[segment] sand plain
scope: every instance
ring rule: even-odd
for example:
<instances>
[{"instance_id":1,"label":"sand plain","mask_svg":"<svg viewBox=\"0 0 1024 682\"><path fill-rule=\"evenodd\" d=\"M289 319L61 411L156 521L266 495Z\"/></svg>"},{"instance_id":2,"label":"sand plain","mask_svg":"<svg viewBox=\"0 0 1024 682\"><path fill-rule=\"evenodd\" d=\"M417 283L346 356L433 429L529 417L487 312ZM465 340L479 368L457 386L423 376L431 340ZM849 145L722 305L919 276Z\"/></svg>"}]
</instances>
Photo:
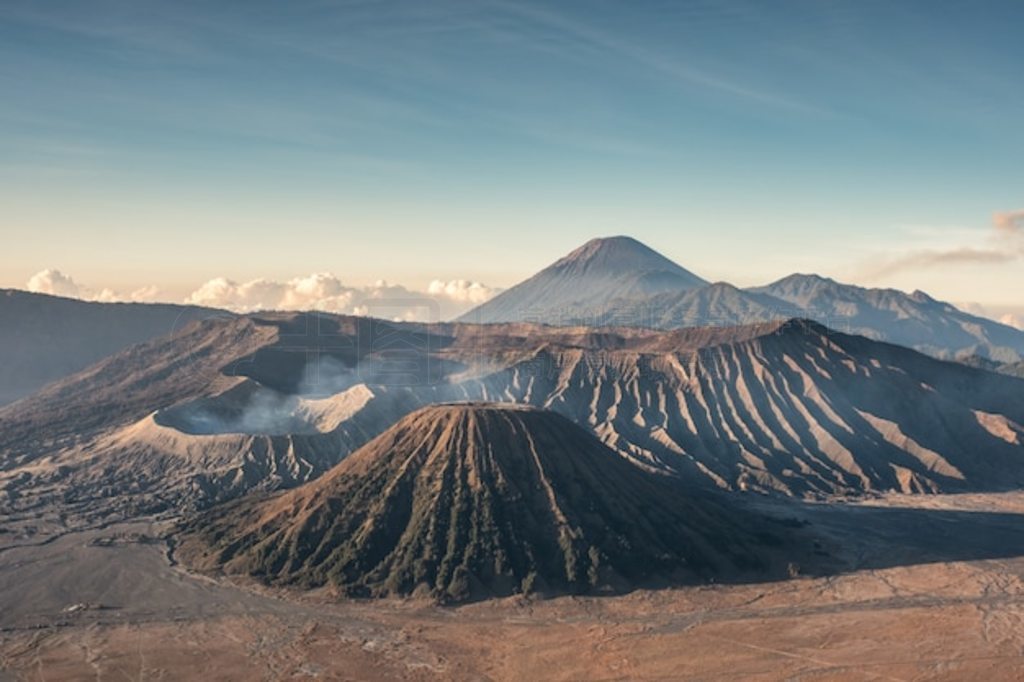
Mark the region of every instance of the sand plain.
<instances>
[{"instance_id":1,"label":"sand plain","mask_svg":"<svg viewBox=\"0 0 1024 682\"><path fill-rule=\"evenodd\" d=\"M1024 677L1024 493L917 497L894 495L865 501L810 504L764 498L757 504L799 516L833 539L849 563L847 570L777 582L648 590L612 597L511 598L447 608L413 600L336 600L317 593L293 594L190 575L174 564L161 538L167 522L144 520L58 536L42 543L0 550L0 680L179 680L329 679L591 680L682 679L711 680L1009 680Z\"/></svg>"}]
</instances>

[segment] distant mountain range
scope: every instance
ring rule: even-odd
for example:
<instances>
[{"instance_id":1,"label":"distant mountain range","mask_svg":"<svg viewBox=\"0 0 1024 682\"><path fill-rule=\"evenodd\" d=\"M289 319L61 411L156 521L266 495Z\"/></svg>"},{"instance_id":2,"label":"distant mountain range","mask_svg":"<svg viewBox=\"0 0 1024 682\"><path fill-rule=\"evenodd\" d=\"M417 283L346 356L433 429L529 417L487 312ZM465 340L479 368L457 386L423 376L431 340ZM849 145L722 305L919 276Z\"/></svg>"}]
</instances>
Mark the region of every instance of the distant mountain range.
<instances>
[{"instance_id":1,"label":"distant mountain range","mask_svg":"<svg viewBox=\"0 0 1024 682\"><path fill-rule=\"evenodd\" d=\"M48 383L82 369L105 357L132 345L179 330L193 321L214 316L228 316L227 312L192 306L160 304L90 302L15 290L0 290L0 390L0 405L29 395Z\"/></svg>"},{"instance_id":2,"label":"distant mountain range","mask_svg":"<svg viewBox=\"0 0 1024 682\"><path fill-rule=\"evenodd\" d=\"M844 284L816 275L792 275L766 286L743 289L724 283L710 284L629 237L613 237L593 240L527 280L463 315L459 321L485 323L528 321L556 325L628 326L664 329L706 325L727 326L798 317L816 320L832 329L911 347L939 358L954 358L973 355L1003 363L1024 361L1024 331L965 312L918 291L909 294L891 289L872 289Z\"/></svg>"},{"instance_id":3,"label":"distant mountain range","mask_svg":"<svg viewBox=\"0 0 1024 682\"><path fill-rule=\"evenodd\" d=\"M767 286L751 289L750 293L768 295L790 304L800 315L818 320L834 329L911 347L939 357L955 357L974 354L1005 363L1024 359L1024 331L962 311L951 304L935 300L920 290L909 294L894 289L870 289L838 283L833 280L812 275L793 275Z\"/></svg>"}]
</instances>

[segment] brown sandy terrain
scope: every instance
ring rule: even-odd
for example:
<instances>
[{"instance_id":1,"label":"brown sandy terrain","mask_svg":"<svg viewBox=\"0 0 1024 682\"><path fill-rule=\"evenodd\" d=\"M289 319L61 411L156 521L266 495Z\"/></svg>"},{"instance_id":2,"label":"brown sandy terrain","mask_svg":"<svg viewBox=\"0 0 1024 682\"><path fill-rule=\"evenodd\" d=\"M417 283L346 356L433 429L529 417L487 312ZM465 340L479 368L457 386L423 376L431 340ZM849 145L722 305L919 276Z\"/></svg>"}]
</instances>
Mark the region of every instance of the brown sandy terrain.
<instances>
[{"instance_id":1,"label":"brown sandy terrain","mask_svg":"<svg viewBox=\"0 0 1024 682\"><path fill-rule=\"evenodd\" d=\"M1024 493L1000 495L894 497L856 505L797 505L791 510L843 543L850 560L861 568L843 574L770 583L633 592L624 596L490 601L454 608L402 600L328 601L316 596L261 592L188 576L167 562L163 545L146 541L161 528L139 523L68 535L42 546L0 551L0 679L492 679L664 679L825 680L1018 679L1024 659Z\"/></svg>"}]
</instances>

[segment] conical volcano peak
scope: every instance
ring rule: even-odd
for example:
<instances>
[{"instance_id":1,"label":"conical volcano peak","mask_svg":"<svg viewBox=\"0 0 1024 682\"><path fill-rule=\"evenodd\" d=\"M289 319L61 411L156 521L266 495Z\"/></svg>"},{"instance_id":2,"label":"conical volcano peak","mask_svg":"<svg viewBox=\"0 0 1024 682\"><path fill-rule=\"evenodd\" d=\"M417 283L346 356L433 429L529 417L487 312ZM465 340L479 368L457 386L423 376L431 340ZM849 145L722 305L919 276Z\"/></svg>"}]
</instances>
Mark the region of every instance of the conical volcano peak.
<instances>
[{"instance_id":1,"label":"conical volcano peak","mask_svg":"<svg viewBox=\"0 0 1024 682\"><path fill-rule=\"evenodd\" d=\"M569 319L559 319L559 315L572 310L573 321L581 315L599 315L614 299L641 299L655 294L683 292L706 286L708 282L635 239L627 236L613 236L592 239L538 273L463 316L461 320L469 322L511 322L536 319L554 323L571 323Z\"/></svg>"},{"instance_id":2,"label":"conical volcano peak","mask_svg":"<svg viewBox=\"0 0 1024 682\"><path fill-rule=\"evenodd\" d=\"M592 239L557 261L555 267L577 264L606 268L613 271L662 270L685 272L680 266L632 237L624 236L613 236Z\"/></svg>"},{"instance_id":3,"label":"conical volcano peak","mask_svg":"<svg viewBox=\"0 0 1024 682\"><path fill-rule=\"evenodd\" d=\"M648 583L691 582L750 572L763 577L780 569L778 536L766 537L765 519L725 504L716 496L682 487L676 479L642 470L566 419L550 411L500 404L465 403L430 406L408 415L320 479L275 498L249 498L236 505L215 509L187 523L177 555L192 566L255 576L272 583L327 586L352 596L423 595L447 601L533 592L570 593L627 589Z\"/></svg>"},{"instance_id":4,"label":"conical volcano peak","mask_svg":"<svg viewBox=\"0 0 1024 682\"><path fill-rule=\"evenodd\" d=\"M587 273L626 277L657 273L664 273L677 276L688 282L706 284L705 282L669 259L634 238L626 236L612 236L591 240L557 261L549 268L564 271L573 271L579 274Z\"/></svg>"}]
</instances>

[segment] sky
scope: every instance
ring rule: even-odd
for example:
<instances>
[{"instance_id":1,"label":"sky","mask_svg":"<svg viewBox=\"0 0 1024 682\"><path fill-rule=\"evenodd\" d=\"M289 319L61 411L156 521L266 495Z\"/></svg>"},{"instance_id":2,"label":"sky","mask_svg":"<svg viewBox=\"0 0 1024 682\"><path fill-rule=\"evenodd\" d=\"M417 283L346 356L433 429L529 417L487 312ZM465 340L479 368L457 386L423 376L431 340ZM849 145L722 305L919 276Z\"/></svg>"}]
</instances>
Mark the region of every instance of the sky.
<instances>
[{"instance_id":1,"label":"sky","mask_svg":"<svg viewBox=\"0 0 1024 682\"><path fill-rule=\"evenodd\" d=\"M208 293L270 290L281 296L306 289L435 291L463 304L515 283L594 236L630 234L707 279L756 286L795 272L814 272L862 285L924 290L941 299L1024 312L1024 90L1019 83L1024 60L1024 4L1016 0L793 0L514 2L510 0L221 2L130 0L1 2L0 17L0 287L61 287L89 297L183 301Z\"/></svg>"}]
</instances>

